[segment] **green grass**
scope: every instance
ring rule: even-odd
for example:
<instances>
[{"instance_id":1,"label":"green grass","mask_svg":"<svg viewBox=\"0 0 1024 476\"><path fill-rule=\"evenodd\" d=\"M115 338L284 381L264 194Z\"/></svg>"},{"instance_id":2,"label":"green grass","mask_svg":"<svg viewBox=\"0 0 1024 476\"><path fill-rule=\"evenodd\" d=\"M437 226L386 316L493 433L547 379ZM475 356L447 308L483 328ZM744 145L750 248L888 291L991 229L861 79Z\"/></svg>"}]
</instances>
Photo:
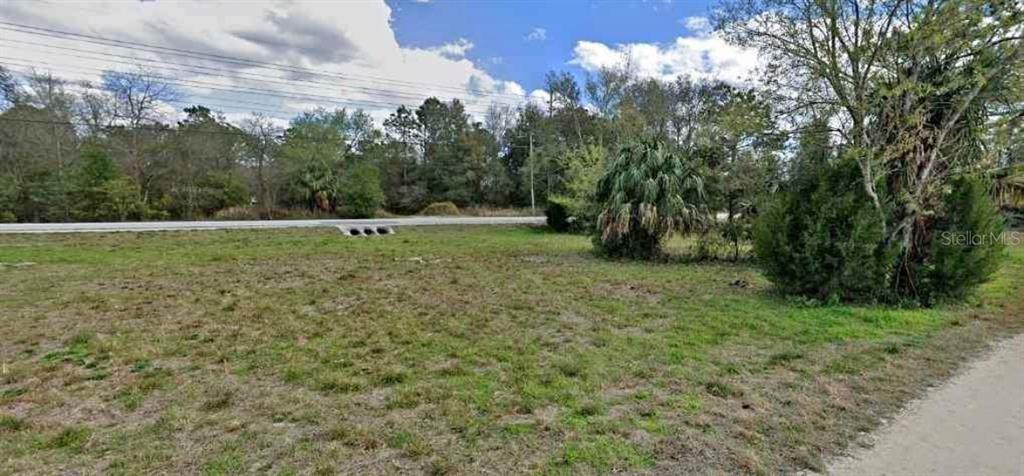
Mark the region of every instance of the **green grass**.
<instances>
[{"instance_id":1,"label":"green grass","mask_svg":"<svg viewBox=\"0 0 1024 476\"><path fill-rule=\"evenodd\" d=\"M402 229L392 237L354 239L326 230L0 236L0 262L34 264L0 267L0 355L6 371L0 377L0 473L52 473L71 466L89 472L320 473L471 472L598 473L618 471L691 472L774 472L821 468L823 461L992 340L1024 329L1024 247L1010 249L999 275L966 305L919 309L816 305L776 296L759 273L747 264L640 263L607 261L592 256L588 239L520 227Z\"/></svg>"}]
</instances>

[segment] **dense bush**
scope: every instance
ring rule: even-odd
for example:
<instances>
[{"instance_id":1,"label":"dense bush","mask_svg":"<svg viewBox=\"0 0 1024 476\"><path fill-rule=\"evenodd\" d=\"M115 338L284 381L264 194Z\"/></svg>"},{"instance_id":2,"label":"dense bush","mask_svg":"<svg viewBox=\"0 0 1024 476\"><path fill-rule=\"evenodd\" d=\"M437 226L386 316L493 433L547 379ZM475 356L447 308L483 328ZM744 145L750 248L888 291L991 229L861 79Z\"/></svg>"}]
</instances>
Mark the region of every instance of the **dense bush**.
<instances>
[{"instance_id":1,"label":"dense bush","mask_svg":"<svg viewBox=\"0 0 1024 476\"><path fill-rule=\"evenodd\" d=\"M568 195L556 194L548 197L545 212L549 226L557 232L570 233L589 233L593 231L600 210L597 204L593 201L593 197L576 197Z\"/></svg>"},{"instance_id":2,"label":"dense bush","mask_svg":"<svg viewBox=\"0 0 1024 476\"><path fill-rule=\"evenodd\" d=\"M172 216L190 219L205 216L211 216L219 210L226 208L244 205L248 203L250 198L247 185L241 177L233 173L224 172L208 174L195 183L186 183L172 189L160 206Z\"/></svg>"},{"instance_id":3,"label":"dense bush","mask_svg":"<svg viewBox=\"0 0 1024 476\"><path fill-rule=\"evenodd\" d=\"M917 265L914 287L903 292L926 304L945 299L961 299L974 288L988 280L997 269L1003 249L1001 235L1004 230L1003 221L991 199L986 184L978 178L964 177L955 181L945 198L942 214L936 221L927 254Z\"/></svg>"},{"instance_id":4,"label":"dense bush","mask_svg":"<svg viewBox=\"0 0 1024 476\"><path fill-rule=\"evenodd\" d=\"M352 218L371 218L384 201L385 197L381 188L378 169L369 163L362 163L353 167L346 176L343 181L341 194L345 215Z\"/></svg>"},{"instance_id":5,"label":"dense bush","mask_svg":"<svg viewBox=\"0 0 1024 476\"><path fill-rule=\"evenodd\" d=\"M852 160L806 167L758 220L754 235L754 250L767 277L785 292L826 300L876 301L930 305L944 299L960 299L977 286L990 278L997 268L1001 250L1002 221L984 183L974 178L957 179L934 216L917 254L906 256L897 255L898 244L886 241L884 218L873 206L860 184L860 169Z\"/></svg>"},{"instance_id":6,"label":"dense bush","mask_svg":"<svg viewBox=\"0 0 1024 476\"><path fill-rule=\"evenodd\" d=\"M562 159L565 164L563 192L549 196L545 213L548 219L548 224L556 231L563 232L586 233L593 231L600 209L595 197L598 183L604 172L607 150L594 144L567 151Z\"/></svg>"},{"instance_id":7,"label":"dense bush","mask_svg":"<svg viewBox=\"0 0 1024 476\"><path fill-rule=\"evenodd\" d=\"M112 159L104 152L97 148L87 147L82 152L79 167L72 182L73 188L70 193L72 218L81 221L115 221L138 220L144 218L145 208L140 189L134 181L127 177L121 175Z\"/></svg>"},{"instance_id":8,"label":"dense bush","mask_svg":"<svg viewBox=\"0 0 1024 476\"><path fill-rule=\"evenodd\" d=\"M531 217L536 214L530 207L520 208L499 208L483 206L473 206L471 207L464 207L459 210L460 215L464 216L479 217L511 217L515 216L524 217Z\"/></svg>"},{"instance_id":9,"label":"dense bush","mask_svg":"<svg viewBox=\"0 0 1024 476\"><path fill-rule=\"evenodd\" d=\"M263 220L267 219L267 209L256 206L235 206L223 209L214 213L211 218L218 220ZM297 207L295 208L273 208L269 210L270 219L289 220L298 220L327 219L336 218L334 214L317 210L311 210Z\"/></svg>"},{"instance_id":10,"label":"dense bush","mask_svg":"<svg viewBox=\"0 0 1024 476\"><path fill-rule=\"evenodd\" d=\"M263 218L262 214L265 210L261 208L246 206L235 206L219 210L213 214L212 218L216 220L258 220ZM270 216L274 216L273 211Z\"/></svg>"},{"instance_id":11,"label":"dense bush","mask_svg":"<svg viewBox=\"0 0 1024 476\"><path fill-rule=\"evenodd\" d=\"M18 188L14 179L0 176L0 223L12 223L17 221L17 217L15 210L17 204L18 192Z\"/></svg>"},{"instance_id":12,"label":"dense bush","mask_svg":"<svg viewBox=\"0 0 1024 476\"><path fill-rule=\"evenodd\" d=\"M208 174L205 179L199 182L205 193L205 199L201 204L201 208L204 214L209 215L220 209L247 204L251 197L245 180L239 174L224 172Z\"/></svg>"},{"instance_id":13,"label":"dense bush","mask_svg":"<svg viewBox=\"0 0 1024 476\"><path fill-rule=\"evenodd\" d=\"M829 300L880 300L886 297L893 257L881 240L884 223L859 184L859 170L853 161L843 161L836 164L826 163L805 166L793 182L759 218L754 230L754 251L767 277L785 292Z\"/></svg>"},{"instance_id":14,"label":"dense bush","mask_svg":"<svg viewBox=\"0 0 1024 476\"><path fill-rule=\"evenodd\" d=\"M436 202L428 205L419 212L419 215L434 216L456 216L460 214L458 207L453 202Z\"/></svg>"},{"instance_id":15,"label":"dense bush","mask_svg":"<svg viewBox=\"0 0 1024 476\"><path fill-rule=\"evenodd\" d=\"M131 220L141 220L146 214L145 204L142 200L140 188L130 179L126 177L118 177L103 184L99 190L104 199L99 211L108 220L124 221Z\"/></svg>"},{"instance_id":16,"label":"dense bush","mask_svg":"<svg viewBox=\"0 0 1024 476\"><path fill-rule=\"evenodd\" d=\"M704 221L706 213L702 178L697 170L674 153L662 142L650 138L622 147L619 154L610 164L598 183L596 199L601 206L594 243L599 252L608 256L647 259L658 257L661 253L661 241L675 230L691 228Z\"/></svg>"},{"instance_id":17,"label":"dense bush","mask_svg":"<svg viewBox=\"0 0 1024 476\"><path fill-rule=\"evenodd\" d=\"M548 197L545 213L547 225L554 231L562 233L570 231L572 227L571 216L568 209L565 198L556 196Z\"/></svg>"}]
</instances>

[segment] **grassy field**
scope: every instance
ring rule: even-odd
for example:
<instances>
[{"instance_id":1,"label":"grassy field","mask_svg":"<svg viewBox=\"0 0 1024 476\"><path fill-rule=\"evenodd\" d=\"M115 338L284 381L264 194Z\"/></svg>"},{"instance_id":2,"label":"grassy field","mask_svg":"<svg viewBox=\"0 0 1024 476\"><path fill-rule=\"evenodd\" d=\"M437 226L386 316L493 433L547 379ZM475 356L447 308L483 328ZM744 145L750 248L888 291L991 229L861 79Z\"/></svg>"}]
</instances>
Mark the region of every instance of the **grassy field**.
<instances>
[{"instance_id":1,"label":"grassy field","mask_svg":"<svg viewBox=\"0 0 1024 476\"><path fill-rule=\"evenodd\" d=\"M393 236L352 240L332 230L258 231L54 236L0 236L0 473L318 473L601 473L613 471L672 473L692 471L769 472L821 469L824 461L995 338L1024 331L1024 247L1010 249L1000 273L969 305L922 310L817 305L775 296L759 273L749 265L609 262L591 256L588 239L523 228L403 229Z\"/></svg>"}]
</instances>

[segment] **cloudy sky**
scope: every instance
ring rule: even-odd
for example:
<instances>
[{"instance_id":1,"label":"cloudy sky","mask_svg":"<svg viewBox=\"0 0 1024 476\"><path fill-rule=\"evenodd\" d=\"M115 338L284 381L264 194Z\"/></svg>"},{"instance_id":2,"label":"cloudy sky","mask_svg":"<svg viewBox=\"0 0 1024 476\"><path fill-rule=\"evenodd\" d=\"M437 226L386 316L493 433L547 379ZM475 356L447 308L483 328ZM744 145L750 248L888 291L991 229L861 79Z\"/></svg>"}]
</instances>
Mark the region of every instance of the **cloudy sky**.
<instances>
[{"instance_id":1,"label":"cloudy sky","mask_svg":"<svg viewBox=\"0 0 1024 476\"><path fill-rule=\"evenodd\" d=\"M182 94L180 102L167 107L180 109L187 103L203 103L235 120L254 110L284 121L300 110L316 105L365 109L380 119L400 104L414 106L430 95L464 100L470 113L481 115L491 103L517 105L531 99L541 99L544 74L550 70L568 70L581 79L598 68L617 65L628 59L638 74L667 79L680 75L741 81L748 77L757 57L727 44L711 31L707 17L711 4L704 0L514 2L510 1L380 0L333 2L258 0L225 2L176 0L102 0L83 2L68 0L6 0L0 3L0 64L21 73L33 69L72 79L97 82L102 70L129 70L142 67L174 84Z\"/></svg>"}]
</instances>

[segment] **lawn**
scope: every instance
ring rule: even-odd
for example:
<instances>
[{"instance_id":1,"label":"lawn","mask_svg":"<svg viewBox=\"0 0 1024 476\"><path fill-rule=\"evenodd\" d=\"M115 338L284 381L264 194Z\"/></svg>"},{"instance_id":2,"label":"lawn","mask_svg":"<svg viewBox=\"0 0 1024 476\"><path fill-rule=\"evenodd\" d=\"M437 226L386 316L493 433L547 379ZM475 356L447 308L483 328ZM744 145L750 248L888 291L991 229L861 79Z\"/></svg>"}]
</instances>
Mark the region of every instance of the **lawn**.
<instances>
[{"instance_id":1,"label":"lawn","mask_svg":"<svg viewBox=\"0 0 1024 476\"><path fill-rule=\"evenodd\" d=\"M1024 247L1010 248L999 275L967 305L921 310L822 305L776 296L751 264L638 263L605 261L592 256L587 238L513 227L403 229L389 237L350 239L332 230L245 231L24 236L0 235L0 473L344 473L444 473L765 472L821 470L825 461L996 338L1024 331Z\"/></svg>"}]
</instances>

